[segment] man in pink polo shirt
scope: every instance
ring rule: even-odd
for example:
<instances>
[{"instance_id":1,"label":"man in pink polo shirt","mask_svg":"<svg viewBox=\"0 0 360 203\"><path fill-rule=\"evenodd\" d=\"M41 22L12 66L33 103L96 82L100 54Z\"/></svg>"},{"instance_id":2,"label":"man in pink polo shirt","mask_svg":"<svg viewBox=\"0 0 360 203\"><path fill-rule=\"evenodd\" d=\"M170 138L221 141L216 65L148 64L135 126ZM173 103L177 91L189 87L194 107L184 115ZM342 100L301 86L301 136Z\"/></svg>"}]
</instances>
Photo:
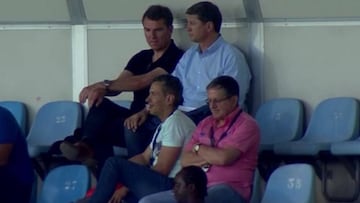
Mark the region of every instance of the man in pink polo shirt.
<instances>
[{"instance_id":1,"label":"man in pink polo shirt","mask_svg":"<svg viewBox=\"0 0 360 203\"><path fill-rule=\"evenodd\" d=\"M192 136L192 138L186 145L184 149L181 162L183 167L191 165L202 167L206 173L208 181L208 195L205 202L220 202L235 203L249 202L254 173L257 165L257 156L260 139L260 133L259 128L255 120L248 114L241 109L238 104L239 92L239 87L236 81L230 76L221 76L214 79L207 87L208 102L212 115L200 122ZM172 192L164 192L148 196L142 199L139 203L151 203L174 202Z\"/></svg>"}]
</instances>

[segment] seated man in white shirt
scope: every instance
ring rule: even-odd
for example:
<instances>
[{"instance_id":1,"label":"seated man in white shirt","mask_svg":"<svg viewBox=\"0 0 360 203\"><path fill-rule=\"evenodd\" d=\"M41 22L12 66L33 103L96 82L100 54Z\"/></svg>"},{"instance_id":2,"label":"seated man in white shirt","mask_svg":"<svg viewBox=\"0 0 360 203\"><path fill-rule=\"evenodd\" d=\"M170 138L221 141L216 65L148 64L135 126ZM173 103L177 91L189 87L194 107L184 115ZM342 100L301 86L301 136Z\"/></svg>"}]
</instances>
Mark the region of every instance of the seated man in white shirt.
<instances>
[{"instance_id":1,"label":"seated man in white shirt","mask_svg":"<svg viewBox=\"0 0 360 203\"><path fill-rule=\"evenodd\" d=\"M173 178L181 168L179 160L183 146L190 137L196 125L186 115L177 109L178 105L182 103L182 86L178 78L170 75L162 75L155 78L150 88L149 95L146 100L148 104L148 111L153 115L158 117L161 121L153 137L152 141L144 152L134 156L128 160L118 157L114 157L110 158L106 161L101 173L96 189L90 201L95 203L110 202L120 202L125 199L127 203L137 203L140 198L146 195L173 188ZM117 183L121 183L122 187L118 189L114 192Z\"/></svg>"}]
</instances>

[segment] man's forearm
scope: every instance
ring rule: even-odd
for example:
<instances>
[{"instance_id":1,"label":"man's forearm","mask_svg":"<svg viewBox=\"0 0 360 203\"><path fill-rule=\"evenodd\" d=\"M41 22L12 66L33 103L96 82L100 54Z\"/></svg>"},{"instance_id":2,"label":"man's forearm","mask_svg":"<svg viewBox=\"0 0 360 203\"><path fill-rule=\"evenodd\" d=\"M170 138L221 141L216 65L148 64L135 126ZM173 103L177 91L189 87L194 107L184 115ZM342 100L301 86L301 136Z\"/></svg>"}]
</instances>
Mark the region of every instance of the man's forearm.
<instances>
[{"instance_id":1,"label":"man's forearm","mask_svg":"<svg viewBox=\"0 0 360 203\"><path fill-rule=\"evenodd\" d=\"M106 92L106 96L115 96L119 95L122 91L107 90Z\"/></svg>"},{"instance_id":2,"label":"man's forearm","mask_svg":"<svg viewBox=\"0 0 360 203\"><path fill-rule=\"evenodd\" d=\"M140 154L136 155L130 158L129 161L136 163L140 165L148 165L148 161L144 158L143 154Z\"/></svg>"},{"instance_id":3,"label":"man's forearm","mask_svg":"<svg viewBox=\"0 0 360 203\"><path fill-rule=\"evenodd\" d=\"M197 154L193 152L184 152L182 156L181 163L183 167L190 166L190 165L201 166L207 163L207 161L203 158Z\"/></svg>"},{"instance_id":4,"label":"man's forearm","mask_svg":"<svg viewBox=\"0 0 360 203\"><path fill-rule=\"evenodd\" d=\"M208 163L215 165L226 165L230 164L234 161L241 155L240 151L234 148L222 148L224 149L211 147L212 146L201 145L200 149L197 154L197 155L201 157Z\"/></svg>"},{"instance_id":5,"label":"man's forearm","mask_svg":"<svg viewBox=\"0 0 360 203\"><path fill-rule=\"evenodd\" d=\"M113 80L111 85L109 88L110 91L114 92L133 91L139 90L144 88L150 85L150 80L148 81L143 77L145 76L127 76L129 77Z\"/></svg>"},{"instance_id":6,"label":"man's forearm","mask_svg":"<svg viewBox=\"0 0 360 203\"><path fill-rule=\"evenodd\" d=\"M167 73L163 68L159 67L158 67L153 70L147 73L139 75L135 75L132 73L128 71L123 71L117 79L113 80L111 85L110 85L109 89L116 92L131 91L135 91L140 90L146 87L150 86L150 85L154 78L158 76L163 74L167 74Z\"/></svg>"}]
</instances>

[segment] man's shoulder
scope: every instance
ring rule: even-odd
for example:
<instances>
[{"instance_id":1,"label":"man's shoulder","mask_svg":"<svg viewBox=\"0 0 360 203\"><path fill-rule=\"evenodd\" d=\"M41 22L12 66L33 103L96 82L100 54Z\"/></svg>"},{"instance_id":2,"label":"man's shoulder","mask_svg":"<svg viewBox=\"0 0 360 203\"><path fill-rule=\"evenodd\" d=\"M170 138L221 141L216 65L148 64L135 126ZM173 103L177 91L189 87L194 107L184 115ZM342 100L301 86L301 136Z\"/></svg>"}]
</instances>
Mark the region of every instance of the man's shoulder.
<instances>
[{"instance_id":1,"label":"man's shoulder","mask_svg":"<svg viewBox=\"0 0 360 203\"><path fill-rule=\"evenodd\" d=\"M197 52L199 51L199 45L198 44L194 44L192 45L185 51L184 55L194 54L192 53Z\"/></svg>"},{"instance_id":2,"label":"man's shoulder","mask_svg":"<svg viewBox=\"0 0 360 203\"><path fill-rule=\"evenodd\" d=\"M169 117L169 122L170 122L176 125L180 126L183 125L181 126L193 127L191 126L195 127L195 125L194 123L186 114L179 110L175 110L173 114Z\"/></svg>"},{"instance_id":3,"label":"man's shoulder","mask_svg":"<svg viewBox=\"0 0 360 203\"><path fill-rule=\"evenodd\" d=\"M137 56L152 55L153 54L153 50L151 49L144 49L139 51L133 56Z\"/></svg>"},{"instance_id":4,"label":"man's shoulder","mask_svg":"<svg viewBox=\"0 0 360 203\"><path fill-rule=\"evenodd\" d=\"M222 47L221 50L222 50L226 53L225 54L237 56L244 57L243 51L238 47L233 44L232 44L228 42L224 41L224 43L220 46Z\"/></svg>"},{"instance_id":5,"label":"man's shoulder","mask_svg":"<svg viewBox=\"0 0 360 203\"><path fill-rule=\"evenodd\" d=\"M178 46L172 41L172 42L169 47L168 49L169 51L173 51L178 53L181 52L179 53L184 53L184 50Z\"/></svg>"},{"instance_id":6,"label":"man's shoulder","mask_svg":"<svg viewBox=\"0 0 360 203\"><path fill-rule=\"evenodd\" d=\"M249 114L245 112L243 112L240 117L238 123L237 128L246 129L254 129L258 131L259 131L259 126L257 122L254 117Z\"/></svg>"},{"instance_id":7,"label":"man's shoulder","mask_svg":"<svg viewBox=\"0 0 360 203\"><path fill-rule=\"evenodd\" d=\"M254 117L248 113L243 111L241 114L240 119L241 120L247 121L252 123L256 123L256 121Z\"/></svg>"},{"instance_id":8,"label":"man's shoulder","mask_svg":"<svg viewBox=\"0 0 360 203\"><path fill-rule=\"evenodd\" d=\"M143 61L145 59L151 59L152 55L153 55L153 51L150 49L145 49L141 50L134 54L129 61L130 64L130 62L134 63L135 61L135 63Z\"/></svg>"},{"instance_id":9,"label":"man's shoulder","mask_svg":"<svg viewBox=\"0 0 360 203\"><path fill-rule=\"evenodd\" d=\"M178 47L174 44L175 45L170 46L166 51L163 56L164 57L168 59L173 60L175 59L176 61L180 59L183 55L184 54L184 50L182 50L182 49Z\"/></svg>"},{"instance_id":10,"label":"man's shoulder","mask_svg":"<svg viewBox=\"0 0 360 203\"><path fill-rule=\"evenodd\" d=\"M202 128L207 125L211 125L214 121L214 119L212 115L210 115L206 117L201 120L197 126L197 127Z\"/></svg>"}]
</instances>

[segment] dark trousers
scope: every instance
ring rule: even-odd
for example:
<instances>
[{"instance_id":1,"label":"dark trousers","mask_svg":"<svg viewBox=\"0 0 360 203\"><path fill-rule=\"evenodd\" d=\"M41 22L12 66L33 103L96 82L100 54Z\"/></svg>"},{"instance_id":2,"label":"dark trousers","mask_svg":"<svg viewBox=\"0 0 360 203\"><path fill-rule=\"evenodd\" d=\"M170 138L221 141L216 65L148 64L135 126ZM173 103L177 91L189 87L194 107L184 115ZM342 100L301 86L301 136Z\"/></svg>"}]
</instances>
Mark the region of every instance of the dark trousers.
<instances>
[{"instance_id":1,"label":"dark trousers","mask_svg":"<svg viewBox=\"0 0 360 203\"><path fill-rule=\"evenodd\" d=\"M105 97L100 105L91 107L87 116L81 128L75 130L73 135L66 137L64 140L71 143L75 143L81 141L87 144L92 149L94 153L94 157L98 162L96 173L100 173L101 169L107 158L113 156L113 146L127 147L124 136L124 120L133 113L128 109L120 106L114 103ZM61 154L59 147L63 140L62 140L54 143L48 153L51 158L53 154Z\"/></svg>"},{"instance_id":2,"label":"dark trousers","mask_svg":"<svg viewBox=\"0 0 360 203\"><path fill-rule=\"evenodd\" d=\"M97 184L96 189L93 195L90 200L90 203L107 203L110 199L114 192L117 183L121 183L128 188L130 192L128 194L125 198L126 203L137 203L139 199L147 195L163 191L172 189L173 185L173 179L163 175L145 166L139 165L124 159L120 157L110 157L106 162L101 173L100 178Z\"/></svg>"},{"instance_id":3,"label":"dark trousers","mask_svg":"<svg viewBox=\"0 0 360 203\"><path fill-rule=\"evenodd\" d=\"M128 154L129 159L133 156L143 152L151 142L153 135L157 127L161 122L157 117L153 116L150 115L142 125L138 128L136 132L126 128L124 130L125 139L127 146Z\"/></svg>"},{"instance_id":4,"label":"dark trousers","mask_svg":"<svg viewBox=\"0 0 360 203\"><path fill-rule=\"evenodd\" d=\"M113 145L124 147L126 147L125 139L123 134L124 130L124 120L133 113L128 109L120 106L112 102L108 99L104 98L104 99L100 105L91 107L89 112L86 118L82 128L82 141L89 145L93 149L96 160L103 163L108 157L113 156Z\"/></svg>"}]
</instances>

